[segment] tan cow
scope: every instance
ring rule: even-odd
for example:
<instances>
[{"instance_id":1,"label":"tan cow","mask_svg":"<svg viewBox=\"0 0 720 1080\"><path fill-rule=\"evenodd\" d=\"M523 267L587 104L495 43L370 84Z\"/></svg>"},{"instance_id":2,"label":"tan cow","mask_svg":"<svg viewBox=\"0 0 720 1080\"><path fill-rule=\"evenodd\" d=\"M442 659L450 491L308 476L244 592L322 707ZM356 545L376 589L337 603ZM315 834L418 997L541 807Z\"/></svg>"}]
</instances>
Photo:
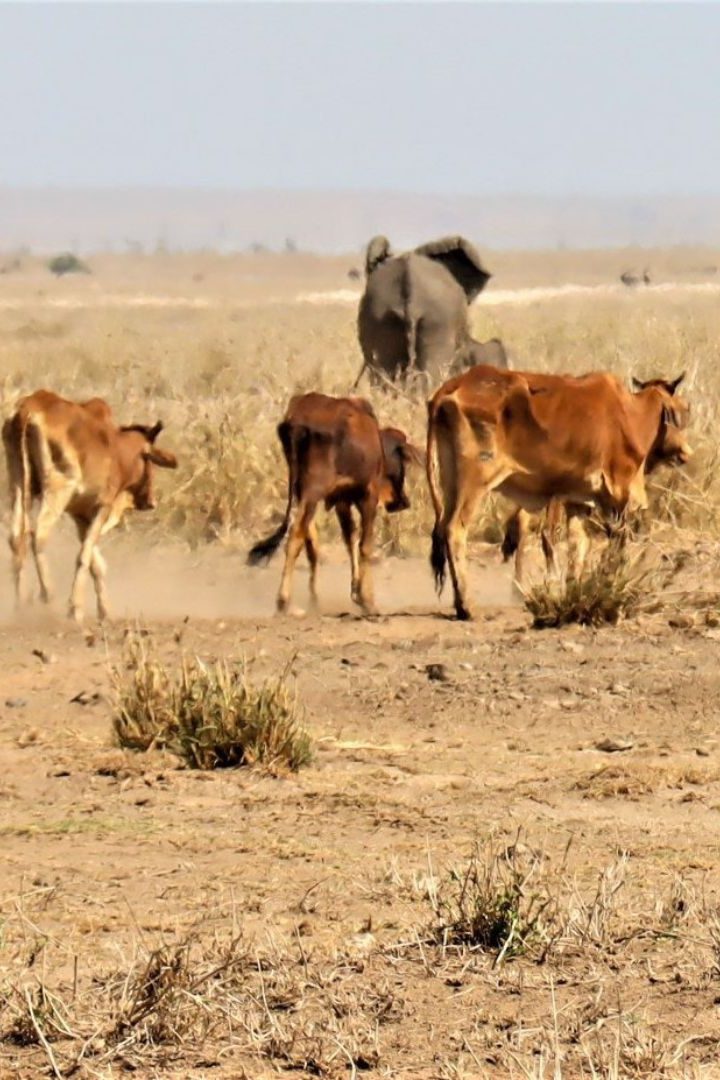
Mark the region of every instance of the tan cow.
<instances>
[{"instance_id":1,"label":"tan cow","mask_svg":"<svg viewBox=\"0 0 720 1080\"><path fill-rule=\"evenodd\" d=\"M678 387L685 377L684 373L674 380L656 379L641 381L633 377L632 382L636 394L654 386L659 388L674 398L671 421L663 425L657 439L644 464L644 474L649 475L662 465L677 466L686 464L689 458L689 449L684 433L689 417L689 409L686 403L675 396ZM548 574L557 575L559 571L556 553L556 545L561 526L565 523L569 542L570 574L577 576L581 568L580 558L581 552L576 543L581 525L573 520L573 516L587 517L587 509L553 498L548 505L540 531L540 537ZM519 506L506 523L502 547L504 562L515 556L515 579L519 584L523 580L524 558L533 515ZM525 373L524 376L532 389L540 379L544 381L549 377ZM551 376L548 378L573 378Z\"/></svg>"},{"instance_id":2,"label":"tan cow","mask_svg":"<svg viewBox=\"0 0 720 1080\"><path fill-rule=\"evenodd\" d=\"M370 571L374 524L378 506L382 505L390 513L406 510L410 504L404 489L406 466L411 462L421 463L422 455L409 444L404 433L394 428L380 429L371 405L360 397L335 398L317 392L293 397L277 430L288 467L288 495L284 520L272 535L254 545L247 558L252 566L268 560L277 549L289 528L285 563L277 600L278 611L285 611L289 605L294 566L304 545L310 566L310 593L312 606L317 606L316 581L318 557L317 540L313 520L318 504L323 500L327 509L335 509L351 562L351 597L367 614L375 611ZM357 510L360 520L360 536L358 542L352 508ZM291 528L290 521L294 502L297 506Z\"/></svg>"},{"instance_id":3,"label":"tan cow","mask_svg":"<svg viewBox=\"0 0 720 1080\"><path fill-rule=\"evenodd\" d=\"M570 506L598 510L605 518L621 519L629 505L646 508L645 465L654 448L671 439L686 457L691 453L680 430L687 405L656 382L631 395L615 376L601 373L575 378L514 373L478 366L441 386L428 403L428 479L436 517L433 533L431 561L439 591L442 587L448 561L458 618L470 618L466 578L466 537L481 498L494 489L527 511L538 512L555 497ZM576 541L584 553L588 541L581 525ZM435 475L435 457L439 472L439 490Z\"/></svg>"},{"instance_id":4,"label":"tan cow","mask_svg":"<svg viewBox=\"0 0 720 1080\"><path fill-rule=\"evenodd\" d=\"M127 509L150 510L156 506L153 490L153 466L177 468L176 456L154 446L163 424L116 427L108 404L97 398L81 403L65 400L49 390L39 390L19 402L14 415L5 422L2 433L6 456L12 506L10 540L17 602L22 602L22 573L30 537L43 602L49 602L52 590L45 549L50 532L64 512L74 520L81 544L70 599L70 615L78 621L82 620L87 573L92 575L96 592L98 616L102 619L108 614L105 579L106 566L97 546L99 537L115 527ZM30 525L33 502L39 503L34 528Z\"/></svg>"}]
</instances>

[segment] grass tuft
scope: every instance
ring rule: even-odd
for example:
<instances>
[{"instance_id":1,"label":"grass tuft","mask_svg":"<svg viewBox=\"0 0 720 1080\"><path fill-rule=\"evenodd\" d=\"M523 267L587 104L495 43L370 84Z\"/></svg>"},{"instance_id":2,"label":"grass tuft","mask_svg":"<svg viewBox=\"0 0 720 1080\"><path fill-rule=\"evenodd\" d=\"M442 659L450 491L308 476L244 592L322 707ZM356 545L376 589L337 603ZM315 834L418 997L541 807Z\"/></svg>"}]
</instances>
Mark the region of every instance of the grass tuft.
<instances>
[{"instance_id":1,"label":"grass tuft","mask_svg":"<svg viewBox=\"0 0 720 1080\"><path fill-rule=\"evenodd\" d=\"M228 768L259 764L272 772L296 771L312 759L310 738L302 723L301 707L289 686L289 664L276 678L267 680L258 686L249 681L244 664L233 668L224 661L207 664L198 658L182 660L179 671L172 672L150 652L142 640L131 640L128 666L131 673L115 671L116 710L113 721L115 735L121 747L138 751L166 749L184 759L189 767L200 769Z\"/></svg>"},{"instance_id":2,"label":"grass tuft","mask_svg":"<svg viewBox=\"0 0 720 1080\"><path fill-rule=\"evenodd\" d=\"M633 616L650 603L656 592L658 583L656 568L647 564L642 556L628 557L623 538L613 538L606 546L596 564L578 576L568 575L557 582L546 579L525 592L525 605L533 617L533 625L537 628L554 628L573 623L590 626L616 625L621 619Z\"/></svg>"},{"instance_id":3,"label":"grass tuft","mask_svg":"<svg viewBox=\"0 0 720 1080\"><path fill-rule=\"evenodd\" d=\"M557 899L542 881L533 886L542 858L516 841L513 845L497 849L489 845L484 850L476 845L465 867L452 869L444 882L430 889L428 898L433 910L432 936L437 944L469 947L496 953L498 961L518 957L539 946L543 956L552 938L551 928Z\"/></svg>"}]
</instances>

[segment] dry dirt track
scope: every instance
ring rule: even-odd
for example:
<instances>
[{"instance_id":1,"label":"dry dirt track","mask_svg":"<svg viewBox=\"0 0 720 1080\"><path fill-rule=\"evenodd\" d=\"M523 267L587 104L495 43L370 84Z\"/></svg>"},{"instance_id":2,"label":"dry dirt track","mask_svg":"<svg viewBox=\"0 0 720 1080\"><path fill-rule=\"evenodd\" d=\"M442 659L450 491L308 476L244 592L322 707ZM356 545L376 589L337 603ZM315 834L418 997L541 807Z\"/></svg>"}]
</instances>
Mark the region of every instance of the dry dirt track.
<instances>
[{"instance_id":1,"label":"dry dirt track","mask_svg":"<svg viewBox=\"0 0 720 1080\"><path fill-rule=\"evenodd\" d=\"M317 748L315 763L297 776L277 780L250 772L201 774L178 770L160 755L127 756L111 748L108 663L120 659L125 622L88 641L61 620L33 615L0 631L0 802L3 870L0 901L5 944L23 958L42 940L42 976L50 986L85 988L99 972L120 968L139 949L170 938L200 918L210 925L240 924L248 940L302 951L303 963L341 964L351 1004L337 1026L361 1021L354 1064L326 1046L323 1074L419 1077L552 1075L548 1045L568 1077L588 1075L584 1047L631 1016L644 1057L635 1075L718 1075L718 979L706 916L717 905L720 780L718 631L704 626L673 630L662 614L607 631L533 632L492 553L475 572L487 604L474 625L444 619L420 562L388 560L377 569L377 597L384 609L404 612L369 621L345 613L346 567L331 558L322 569L326 616L298 621L269 617L278 566L250 576L237 556L204 556L189 576L178 552L154 550L144 564L110 578L119 610L140 612L152 581L156 600L141 622L155 648L169 662L183 651L209 657L245 655L259 676L291 659ZM555 968L523 960L496 971L484 955L454 956L397 944L421 937L429 917L423 881L466 859L474 841L495 834L509 844L518 830L549 866L558 864L571 836L568 870L581 894L590 896L604 867L623 873L625 883L609 906L602 948L581 950ZM140 1076L234 1077L271 1075L271 1061L211 1044L174 1057L127 1060ZM38 1049L0 1041L0 1077L46 1076L46 1058ZM664 921L678 888L685 898L668 935L643 936ZM302 1076L300 1049L274 1063ZM612 755L594 748L608 736L632 747ZM77 1075L110 1076L90 1056ZM277 1025L303 1021L285 1006L277 1014ZM392 1005L365 1016L374 994ZM444 664L445 680L430 679L427 664Z\"/></svg>"}]
</instances>

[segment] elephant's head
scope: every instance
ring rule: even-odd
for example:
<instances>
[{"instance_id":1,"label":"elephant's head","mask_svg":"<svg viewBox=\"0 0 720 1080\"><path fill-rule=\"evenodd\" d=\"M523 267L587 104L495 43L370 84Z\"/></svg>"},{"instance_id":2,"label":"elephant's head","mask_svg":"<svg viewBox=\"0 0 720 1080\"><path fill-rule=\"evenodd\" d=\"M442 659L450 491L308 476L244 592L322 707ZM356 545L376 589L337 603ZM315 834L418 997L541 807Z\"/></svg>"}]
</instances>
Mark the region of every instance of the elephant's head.
<instances>
[{"instance_id":1,"label":"elephant's head","mask_svg":"<svg viewBox=\"0 0 720 1080\"><path fill-rule=\"evenodd\" d=\"M416 253L442 263L454 277L465 293L469 304L475 299L486 285L491 275L482 265L479 254L475 247L463 237L457 235L442 238L423 245L415 249Z\"/></svg>"}]
</instances>

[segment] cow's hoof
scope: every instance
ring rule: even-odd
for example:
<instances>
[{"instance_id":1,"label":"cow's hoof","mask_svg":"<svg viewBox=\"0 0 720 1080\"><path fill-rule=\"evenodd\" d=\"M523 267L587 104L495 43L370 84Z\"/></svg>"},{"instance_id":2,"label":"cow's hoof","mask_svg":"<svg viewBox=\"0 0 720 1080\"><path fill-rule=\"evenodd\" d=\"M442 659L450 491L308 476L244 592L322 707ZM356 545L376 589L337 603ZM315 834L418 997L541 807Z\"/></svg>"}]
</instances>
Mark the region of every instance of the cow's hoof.
<instances>
[{"instance_id":1,"label":"cow's hoof","mask_svg":"<svg viewBox=\"0 0 720 1080\"><path fill-rule=\"evenodd\" d=\"M471 610L463 605L457 605L455 611L456 609L456 618L460 621L470 621L474 618Z\"/></svg>"},{"instance_id":2,"label":"cow's hoof","mask_svg":"<svg viewBox=\"0 0 720 1080\"><path fill-rule=\"evenodd\" d=\"M281 608L278 605L277 614L286 618L301 619L308 615L305 609L292 605L286 605Z\"/></svg>"}]
</instances>

